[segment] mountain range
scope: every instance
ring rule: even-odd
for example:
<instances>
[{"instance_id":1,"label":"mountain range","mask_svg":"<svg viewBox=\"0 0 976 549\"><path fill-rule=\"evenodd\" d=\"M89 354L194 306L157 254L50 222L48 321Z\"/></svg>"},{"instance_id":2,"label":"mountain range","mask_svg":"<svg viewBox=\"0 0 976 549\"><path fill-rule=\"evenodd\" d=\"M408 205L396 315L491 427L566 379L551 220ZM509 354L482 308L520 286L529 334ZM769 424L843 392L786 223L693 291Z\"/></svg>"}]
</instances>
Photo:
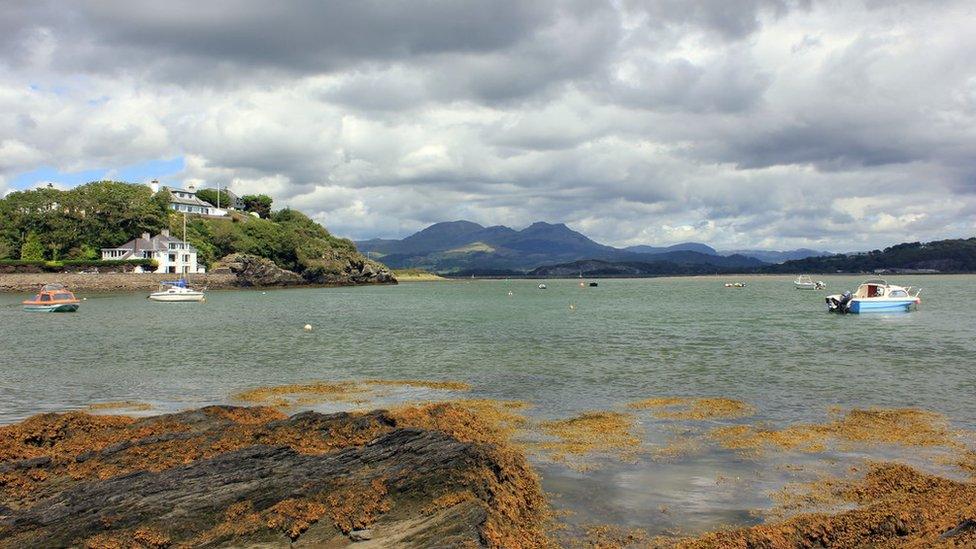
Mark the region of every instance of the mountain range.
<instances>
[{"instance_id":1,"label":"mountain range","mask_svg":"<svg viewBox=\"0 0 976 549\"><path fill-rule=\"evenodd\" d=\"M420 268L444 274L470 274L525 273L542 266L588 260L638 263L668 263L651 269L672 272L686 271L698 273L727 271L731 269L754 269L769 263L822 253L811 250L776 252L761 251L765 259L742 253L722 253L705 244L690 242L663 247L643 246L616 248L599 243L561 223L556 224L537 222L521 230L500 226L485 227L476 223L462 220L435 224L403 239L375 239L355 242L357 248L393 268Z\"/></svg>"}]
</instances>

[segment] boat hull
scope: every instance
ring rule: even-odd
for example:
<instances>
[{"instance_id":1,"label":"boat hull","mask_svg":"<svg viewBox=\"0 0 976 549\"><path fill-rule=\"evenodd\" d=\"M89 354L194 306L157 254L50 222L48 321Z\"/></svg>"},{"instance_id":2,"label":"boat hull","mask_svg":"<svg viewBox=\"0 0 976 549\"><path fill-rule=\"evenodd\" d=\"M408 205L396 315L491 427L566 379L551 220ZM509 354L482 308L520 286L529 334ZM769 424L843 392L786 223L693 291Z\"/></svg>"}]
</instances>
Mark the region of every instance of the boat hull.
<instances>
[{"instance_id":1,"label":"boat hull","mask_svg":"<svg viewBox=\"0 0 976 549\"><path fill-rule=\"evenodd\" d=\"M878 299L874 300L870 299L856 299L852 300L849 308L849 312L857 314L866 313L902 312L909 311L919 302L914 298L911 299Z\"/></svg>"},{"instance_id":2,"label":"boat hull","mask_svg":"<svg viewBox=\"0 0 976 549\"><path fill-rule=\"evenodd\" d=\"M159 302L200 302L204 300L204 293L169 294L163 293L161 294L152 294L148 296L148 299Z\"/></svg>"},{"instance_id":3,"label":"boat hull","mask_svg":"<svg viewBox=\"0 0 976 549\"><path fill-rule=\"evenodd\" d=\"M76 312L79 307L79 303L62 303L60 304L55 304L45 305L41 304L33 305L34 304L29 305L25 304L22 310L29 312Z\"/></svg>"}]
</instances>

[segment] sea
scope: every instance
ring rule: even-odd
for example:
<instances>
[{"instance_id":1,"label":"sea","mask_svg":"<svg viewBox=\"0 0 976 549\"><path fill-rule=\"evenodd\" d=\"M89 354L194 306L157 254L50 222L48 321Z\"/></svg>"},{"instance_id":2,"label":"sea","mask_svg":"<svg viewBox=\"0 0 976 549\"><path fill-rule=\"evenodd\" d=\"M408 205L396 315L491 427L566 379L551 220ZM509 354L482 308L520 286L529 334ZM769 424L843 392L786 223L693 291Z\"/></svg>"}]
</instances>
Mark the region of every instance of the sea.
<instances>
[{"instance_id":1,"label":"sea","mask_svg":"<svg viewBox=\"0 0 976 549\"><path fill-rule=\"evenodd\" d=\"M886 447L750 456L715 446L687 455L662 458L653 450L667 444L682 428L626 407L629 402L655 397L721 397L741 400L756 408L748 423L774 427L825 421L833 409L917 408L945 415L953 429L976 431L976 275L891 276L891 283L922 288L920 307L906 314L839 315L827 313L823 296L855 288L862 277L823 276L827 291L796 290L787 276L725 276L597 280L598 286L581 285L579 279L529 280L455 280L382 286L208 292L206 303L172 304L150 302L143 293L85 294L80 310L72 314L25 313L19 305L26 295L0 294L0 423L16 422L38 413L85 409L98 402L136 401L152 407L135 413L160 413L212 404L237 404L234 395L249 388L304 382L374 379L447 380L470 383L472 390L459 396L421 388L395 394L409 399L482 398L526 401L533 421L563 418L594 410L635 414L645 453L627 461L607 457L586 469L532 456L553 503L572 527L609 523L643 528L652 534L674 535L760 522L775 503L770 495L793 483L868 459L921 459L918 452ZM350 403L324 402L307 406L324 412L346 409ZM746 420L714 420L710 427ZM726 282L744 282L743 288L725 288Z\"/></svg>"}]
</instances>

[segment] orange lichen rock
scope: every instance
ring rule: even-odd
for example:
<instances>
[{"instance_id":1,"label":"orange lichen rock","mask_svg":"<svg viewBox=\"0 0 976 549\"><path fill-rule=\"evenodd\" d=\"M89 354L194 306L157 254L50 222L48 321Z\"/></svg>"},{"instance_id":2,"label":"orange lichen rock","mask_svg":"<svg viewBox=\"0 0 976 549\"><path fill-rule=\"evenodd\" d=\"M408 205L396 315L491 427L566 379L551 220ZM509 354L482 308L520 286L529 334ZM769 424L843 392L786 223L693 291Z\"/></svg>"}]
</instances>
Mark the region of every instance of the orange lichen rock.
<instances>
[{"instance_id":1,"label":"orange lichen rock","mask_svg":"<svg viewBox=\"0 0 976 549\"><path fill-rule=\"evenodd\" d=\"M375 522L380 515L390 511L390 502L386 497L388 491L383 480L378 478L372 480L366 487L357 485L340 487L329 494L326 499L328 503L328 511L335 527L344 533L348 533L353 530L366 528Z\"/></svg>"},{"instance_id":2,"label":"orange lichen rock","mask_svg":"<svg viewBox=\"0 0 976 549\"><path fill-rule=\"evenodd\" d=\"M330 508L324 504L304 498L292 498L277 503L268 511L267 524L268 528L284 532L290 539L295 540L323 515Z\"/></svg>"},{"instance_id":3,"label":"orange lichen rock","mask_svg":"<svg viewBox=\"0 0 976 549\"><path fill-rule=\"evenodd\" d=\"M685 549L753 547L863 547L894 548L975 547L976 540L976 484L954 481L923 473L906 465L886 463L874 464L862 480L840 485L837 491L840 497L859 506L855 509L833 514L815 513L799 515L780 522L707 534L695 539L682 540L677 546Z\"/></svg>"},{"instance_id":4,"label":"orange lichen rock","mask_svg":"<svg viewBox=\"0 0 976 549\"><path fill-rule=\"evenodd\" d=\"M629 408L638 410L655 409L655 417L666 419L701 420L746 417L754 414L756 410L753 406L738 400L726 398L695 398L661 397L646 399L628 404Z\"/></svg>"},{"instance_id":5,"label":"orange lichen rock","mask_svg":"<svg viewBox=\"0 0 976 549\"><path fill-rule=\"evenodd\" d=\"M470 390L470 384L454 381L414 380L394 380L370 379L360 381L310 382L253 388L236 394L234 398L242 402L259 403L285 408L298 405L308 405L328 401L363 404L383 395L383 389L402 387L443 391L464 392Z\"/></svg>"},{"instance_id":6,"label":"orange lichen rock","mask_svg":"<svg viewBox=\"0 0 976 549\"><path fill-rule=\"evenodd\" d=\"M90 404L87 409L94 411L107 410L145 411L152 409L152 405L143 402L131 401L114 401L110 402L102 402Z\"/></svg>"},{"instance_id":7,"label":"orange lichen rock","mask_svg":"<svg viewBox=\"0 0 976 549\"><path fill-rule=\"evenodd\" d=\"M780 430L744 425L728 426L713 430L709 435L724 447L749 453L759 453L768 448L814 452L825 451L828 442L880 444L900 444L906 446L941 446L958 449L959 445L944 416L931 412L913 409L854 409L824 424L804 424L792 426Z\"/></svg>"},{"instance_id":8,"label":"orange lichen rock","mask_svg":"<svg viewBox=\"0 0 976 549\"><path fill-rule=\"evenodd\" d=\"M302 539L305 544L339 546L354 529L377 528L373 535L416 535L416 524L424 523L423 539L438 539L450 546L547 547L548 502L523 452L508 443L508 432L520 422L520 404L473 401L463 404L442 403L373 412L325 414L306 412L289 417L271 408L207 407L175 414L139 419L74 413L41 415L0 429L4 444L0 466L0 509L13 519L0 522L0 548L46 546L131 547L236 546ZM193 511L174 520L171 513L180 508ZM478 409L490 419L479 419Z\"/></svg>"},{"instance_id":9,"label":"orange lichen rock","mask_svg":"<svg viewBox=\"0 0 976 549\"><path fill-rule=\"evenodd\" d=\"M634 460L641 441L634 433L635 427L635 420L633 416L617 412L599 411L590 411L568 419L547 421L540 423L540 430L545 434L556 438L556 441L539 443L538 447L548 454L550 458L556 461L567 461L568 456L585 456L597 454L607 454L626 461ZM587 468L586 464L575 463L581 468Z\"/></svg>"}]
</instances>

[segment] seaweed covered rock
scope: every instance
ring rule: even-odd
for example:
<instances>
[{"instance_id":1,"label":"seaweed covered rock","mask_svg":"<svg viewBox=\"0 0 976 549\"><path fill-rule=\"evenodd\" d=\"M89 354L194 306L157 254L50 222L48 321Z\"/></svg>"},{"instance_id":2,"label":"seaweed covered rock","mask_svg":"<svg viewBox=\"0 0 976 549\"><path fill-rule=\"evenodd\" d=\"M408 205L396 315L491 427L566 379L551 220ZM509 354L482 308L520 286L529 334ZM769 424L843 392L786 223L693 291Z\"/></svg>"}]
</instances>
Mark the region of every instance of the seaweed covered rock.
<instances>
[{"instance_id":1,"label":"seaweed covered rock","mask_svg":"<svg viewBox=\"0 0 976 549\"><path fill-rule=\"evenodd\" d=\"M305 282L301 276L291 271L280 268L271 260L248 254L232 254L221 259L212 271L219 274L227 272L236 275L238 285L246 287L259 286L284 286L299 285Z\"/></svg>"},{"instance_id":2,"label":"seaweed covered rock","mask_svg":"<svg viewBox=\"0 0 976 549\"><path fill-rule=\"evenodd\" d=\"M396 284L397 280L393 272L384 265L368 259L357 253L335 250L322 257L311 262L311 266L302 273L307 281L317 284Z\"/></svg>"},{"instance_id":3,"label":"seaweed covered rock","mask_svg":"<svg viewBox=\"0 0 976 549\"><path fill-rule=\"evenodd\" d=\"M542 547L550 544L542 528L548 511L539 482L521 453L489 435L493 429L462 408L444 404L386 412L324 414L305 412L289 418L271 408L214 407L142 419L74 413L41 415L0 429L0 547L81 547L258 546L265 547L340 546L370 537L371 543L409 547L451 546Z\"/></svg>"}]
</instances>

